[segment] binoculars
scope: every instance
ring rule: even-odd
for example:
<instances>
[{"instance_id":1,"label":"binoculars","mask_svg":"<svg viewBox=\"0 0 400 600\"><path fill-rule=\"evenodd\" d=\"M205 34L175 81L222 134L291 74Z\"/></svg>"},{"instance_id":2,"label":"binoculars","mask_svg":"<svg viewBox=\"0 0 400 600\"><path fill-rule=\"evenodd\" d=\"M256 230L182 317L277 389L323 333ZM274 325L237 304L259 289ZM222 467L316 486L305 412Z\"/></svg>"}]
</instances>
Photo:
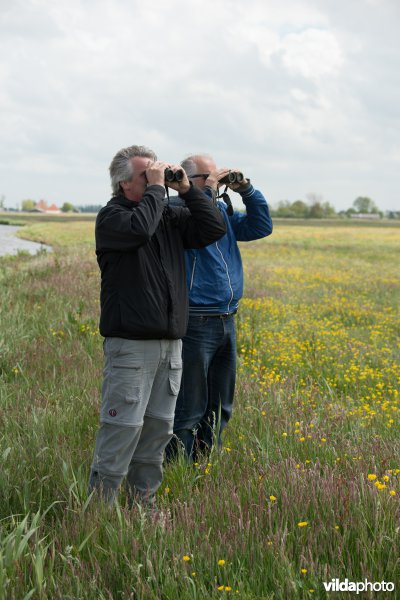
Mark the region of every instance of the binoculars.
<instances>
[{"instance_id":1,"label":"binoculars","mask_svg":"<svg viewBox=\"0 0 400 600\"><path fill-rule=\"evenodd\" d=\"M184 174L183 176L183 171L180 169L175 172L170 168L166 168L164 172L165 180L166 184L168 182L180 182L183 180Z\"/></svg>"},{"instance_id":2,"label":"binoculars","mask_svg":"<svg viewBox=\"0 0 400 600\"><path fill-rule=\"evenodd\" d=\"M218 183L223 184L241 183L243 181L244 177L242 173L240 172L236 172L230 171L227 175L220 179Z\"/></svg>"}]
</instances>

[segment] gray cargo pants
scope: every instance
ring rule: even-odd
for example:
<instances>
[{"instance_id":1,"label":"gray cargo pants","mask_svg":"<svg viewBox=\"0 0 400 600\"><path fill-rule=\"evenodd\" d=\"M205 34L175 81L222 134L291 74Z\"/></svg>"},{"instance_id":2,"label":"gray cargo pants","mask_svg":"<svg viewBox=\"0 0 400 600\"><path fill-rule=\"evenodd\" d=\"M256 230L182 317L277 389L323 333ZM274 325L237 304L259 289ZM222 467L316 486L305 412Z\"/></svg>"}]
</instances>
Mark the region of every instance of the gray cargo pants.
<instances>
[{"instance_id":1,"label":"gray cargo pants","mask_svg":"<svg viewBox=\"0 0 400 600\"><path fill-rule=\"evenodd\" d=\"M130 340L119 338L106 338L104 342L104 376L102 388L102 402L99 428L89 482L89 492L96 490L102 499L112 505L124 475L127 475L127 486L129 498L151 503L162 480L163 452L173 433L174 411L182 374L181 340Z\"/></svg>"}]
</instances>

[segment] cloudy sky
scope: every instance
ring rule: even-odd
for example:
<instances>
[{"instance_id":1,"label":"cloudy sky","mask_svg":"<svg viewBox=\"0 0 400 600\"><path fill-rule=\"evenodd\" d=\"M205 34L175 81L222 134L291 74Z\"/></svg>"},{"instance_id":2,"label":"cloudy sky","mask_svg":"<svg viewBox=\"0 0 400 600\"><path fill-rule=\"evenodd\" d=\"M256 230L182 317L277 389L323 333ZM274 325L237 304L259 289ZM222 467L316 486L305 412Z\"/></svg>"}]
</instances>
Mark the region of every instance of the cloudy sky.
<instances>
[{"instance_id":1,"label":"cloudy sky","mask_svg":"<svg viewBox=\"0 0 400 600\"><path fill-rule=\"evenodd\" d=\"M191 152L209 152L220 166L240 167L275 206L282 199L293 201L315 193L341 210L350 207L357 196L370 196L381 209L400 209L400 0L154 0L148 2L133 0L0 0L0 196L5 195L5 206L16 206L24 198L43 199L60 205L67 200L75 204L105 204L110 196L108 166L117 149L136 143L151 146L161 158L175 163Z\"/></svg>"}]
</instances>

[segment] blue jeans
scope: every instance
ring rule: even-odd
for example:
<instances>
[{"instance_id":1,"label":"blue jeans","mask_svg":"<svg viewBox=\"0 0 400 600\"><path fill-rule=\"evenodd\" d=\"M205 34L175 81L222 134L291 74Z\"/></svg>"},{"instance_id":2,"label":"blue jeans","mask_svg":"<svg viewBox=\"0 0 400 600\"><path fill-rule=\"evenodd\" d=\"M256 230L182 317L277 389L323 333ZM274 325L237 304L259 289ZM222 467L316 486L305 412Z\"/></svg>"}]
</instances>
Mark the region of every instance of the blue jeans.
<instances>
[{"instance_id":1,"label":"blue jeans","mask_svg":"<svg viewBox=\"0 0 400 600\"><path fill-rule=\"evenodd\" d=\"M183 340L183 371L180 391L177 400L174 423L174 433L176 437L167 448L166 454L168 459L173 457L179 444L176 438L180 441L188 458L194 461L197 450L206 451L212 447L214 434L221 447L221 434L231 417L235 386L236 368L236 341L234 315L226 316L190 316L187 333Z\"/></svg>"}]
</instances>

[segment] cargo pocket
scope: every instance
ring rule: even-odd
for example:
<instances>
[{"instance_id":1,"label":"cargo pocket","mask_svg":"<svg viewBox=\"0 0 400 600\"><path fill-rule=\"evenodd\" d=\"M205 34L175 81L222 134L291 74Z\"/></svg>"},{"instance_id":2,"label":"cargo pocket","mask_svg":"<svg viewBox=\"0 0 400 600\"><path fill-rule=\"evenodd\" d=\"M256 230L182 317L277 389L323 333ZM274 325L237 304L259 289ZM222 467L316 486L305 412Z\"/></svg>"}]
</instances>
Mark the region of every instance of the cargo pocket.
<instances>
[{"instance_id":1,"label":"cargo pocket","mask_svg":"<svg viewBox=\"0 0 400 600\"><path fill-rule=\"evenodd\" d=\"M169 378L169 390L171 395L177 396L179 392L181 382L182 370L182 360L170 359Z\"/></svg>"},{"instance_id":2,"label":"cargo pocket","mask_svg":"<svg viewBox=\"0 0 400 600\"><path fill-rule=\"evenodd\" d=\"M113 360L112 369L112 385L110 391L115 400L123 401L129 404L135 404L141 402L143 398L143 365L132 361L132 357L128 355L126 356L118 356Z\"/></svg>"}]
</instances>

